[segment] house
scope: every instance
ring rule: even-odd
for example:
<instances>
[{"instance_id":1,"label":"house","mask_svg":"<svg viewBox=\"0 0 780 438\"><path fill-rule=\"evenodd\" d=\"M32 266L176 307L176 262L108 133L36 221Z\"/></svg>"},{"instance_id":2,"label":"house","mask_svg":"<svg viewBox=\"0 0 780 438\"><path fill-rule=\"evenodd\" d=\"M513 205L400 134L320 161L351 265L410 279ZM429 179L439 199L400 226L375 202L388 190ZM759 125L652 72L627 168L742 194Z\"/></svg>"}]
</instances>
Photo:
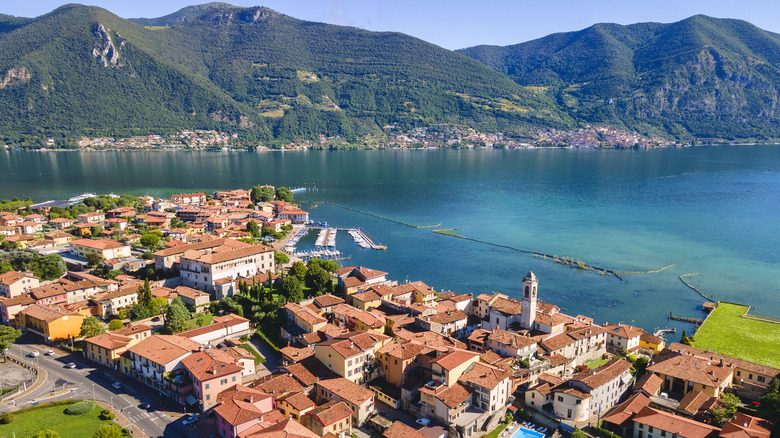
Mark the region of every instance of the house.
<instances>
[{"instance_id":1,"label":"house","mask_svg":"<svg viewBox=\"0 0 780 438\"><path fill-rule=\"evenodd\" d=\"M184 285L209 292L214 292L214 281L225 278L252 277L263 271L274 270L274 252L273 248L261 245L254 245L236 241L227 242L231 239L226 239L223 245L212 247L210 251L186 250L180 254L179 272ZM185 248L190 245L183 245L165 250ZM157 257L154 262L157 264Z\"/></svg>"},{"instance_id":2,"label":"house","mask_svg":"<svg viewBox=\"0 0 780 438\"><path fill-rule=\"evenodd\" d=\"M53 232L44 234L44 243L50 246L55 246L64 245L70 242L73 238L73 236L67 233L61 232Z\"/></svg>"},{"instance_id":3,"label":"house","mask_svg":"<svg viewBox=\"0 0 780 438\"><path fill-rule=\"evenodd\" d=\"M29 292L33 289L39 287L40 283L39 279L32 272L26 272L10 271L0 275L0 295L7 298L12 298Z\"/></svg>"},{"instance_id":4,"label":"house","mask_svg":"<svg viewBox=\"0 0 780 438\"><path fill-rule=\"evenodd\" d=\"M560 355L572 361L570 366L575 367L589 360L602 357L606 352L606 329L595 325L567 331L548 338L538 344L544 350L547 355Z\"/></svg>"},{"instance_id":5,"label":"house","mask_svg":"<svg viewBox=\"0 0 780 438\"><path fill-rule=\"evenodd\" d=\"M329 293L322 295L318 296L313 299L313 303L318 310L319 308L320 314L328 314L332 312L333 307L339 304L345 303L345 301L341 298L333 295Z\"/></svg>"},{"instance_id":6,"label":"house","mask_svg":"<svg viewBox=\"0 0 780 438\"><path fill-rule=\"evenodd\" d=\"M497 353L502 357L528 357L537 351L537 341L533 338L506 331L499 329L495 329L485 337L485 345L486 349Z\"/></svg>"},{"instance_id":7,"label":"house","mask_svg":"<svg viewBox=\"0 0 780 438\"><path fill-rule=\"evenodd\" d=\"M433 381L425 384L420 390L420 416L434 420L449 425L454 424L458 418L468 410L471 406L472 394L472 390L468 387L457 382L451 386L445 384L441 382Z\"/></svg>"},{"instance_id":8,"label":"house","mask_svg":"<svg viewBox=\"0 0 780 438\"><path fill-rule=\"evenodd\" d=\"M209 344L213 345L229 338L238 338L246 334L250 334L251 332L249 320L231 313L225 315L214 317L211 324L186 331L178 333L177 336L186 337L202 345Z\"/></svg>"},{"instance_id":9,"label":"house","mask_svg":"<svg viewBox=\"0 0 780 438\"><path fill-rule=\"evenodd\" d=\"M72 219L66 218L54 218L56 219L51 219L48 223L55 228L60 230L68 228L72 226L76 222Z\"/></svg>"},{"instance_id":10,"label":"house","mask_svg":"<svg viewBox=\"0 0 780 438\"><path fill-rule=\"evenodd\" d=\"M391 340L388 336L368 331L359 331L345 334L317 344L314 348L315 357L321 361L328 369L352 382L360 384L371 380L379 374L378 366L375 362L376 351Z\"/></svg>"},{"instance_id":11,"label":"house","mask_svg":"<svg viewBox=\"0 0 780 438\"><path fill-rule=\"evenodd\" d=\"M450 386L454 385L460 377L470 366L479 361L479 353L460 350L452 350L431 361L432 378Z\"/></svg>"},{"instance_id":12,"label":"house","mask_svg":"<svg viewBox=\"0 0 780 438\"><path fill-rule=\"evenodd\" d=\"M91 224L98 225L102 223L105 219L105 215L103 213L95 211L96 212L91 212L78 215L77 218L78 222L84 224Z\"/></svg>"},{"instance_id":13,"label":"house","mask_svg":"<svg viewBox=\"0 0 780 438\"><path fill-rule=\"evenodd\" d=\"M290 340L295 337L297 332L287 326L291 325L303 334L308 333L313 333L317 331L328 323L327 319L318 314L315 310L308 306L302 306L296 303L287 303L284 307L289 324L281 328L283 338Z\"/></svg>"},{"instance_id":14,"label":"house","mask_svg":"<svg viewBox=\"0 0 780 438\"><path fill-rule=\"evenodd\" d=\"M657 437L664 436L684 438L714 438L719 435L720 429L716 427L683 417L682 417L646 406L639 411L633 418L633 437L638 438Z\"/></svg>"},{"instance_id":15,"label":"house","mask_svg":"<svg viewBox=\"0 0 780 438\"><path fill-rule=\"evenodd\" d=\"M49 283L35 288L30 291L31 296L35 299L37 304L46 305L59 305L68 303L67 296L68 298L68 292L61 283Z\"/></svg>"},{"instance_id":16,"label":"house","mask_svg":"<svg viewBox=\"0 0 780 438\"><path fill-rule=\"evenodd\" d=\"M640 346L640 337L645 332L641 329L620 323L616 325L616 324L603 323L602 327L607 330L607 347L609 351L614 352L625 350L632 352L639 350Z\"/></svg>"},{"instance_id":17,"label":"house","mask_svg":"<svg viewBox=\"0 0 780 438\"><path fill-rule=\"evenodd\" d=\"M467 315L459 310L448 308L445 310L431 315L423 316L418 316L415 321L416 325L424 330L442 334L448 336L460 337L467 324Z\"/></svg>"},{"instance_id":18,"label":"house","mask_svg":"<svg viewBox=\"0 0 780 438\"><path fill-rule=\"evenodd\" d=\"M0 298L0 313L2 316L2 324L11 325L19 312L32 304L36 304L36 300L29 294L21 294L23 295L18 295L13 298ZM20 324L13 324L17 326Z\"/></svg>"},{"instance_id":19,"label":"house","mask_svg":"<svg viewBox=\"0 0 780 438\"><path fill-rule=\"evenodd\" d=\"M18 228L22 234L27 234L27 235L36 233L42 231L42 223L33 221L25 221L17 224Z\"/></svg>"},{"instance_id":20,"label":"house","mask_svg":"<svg viewBox=\"0 0 780 438\"><path fill-rule=\"evenodd\" d=\"M645 332L640 335L640 341L639 346L640 348L640 352L650 356L660 353L666 346L666 342L664 338L657 336L655 336Z\"/></svg>"},{"instance_id":21,"label":"house","mask_svg":"<svg viewBox=\"0 0 780 438\"><path fill-rule=\"evenodd\" d=\"M360 428L367 418L374 413L375 409L374 404L374 393L368 389L342 377L336 378L318 381L315 385L317 402L319 404L329 401L343 401L353 411L352 418L353 424Z\"/></svg>"},{"instance_id":22,"label":"house","mask_svg":"<svg viewBox=\"0 0 780 438\"><path fill-rule=\"evenodd\" d=\"M366 311L380 306L382 301L383 297L375 288L371 288L364 292L355 293L349 296L352 306L358 309Z\"/></svg>"},{"instance_id":23,"label":"house","mask_svg":"<svg viewBox=\"0 0 780 438\"><path fill-rule=\"evenodd\" d=\"M411 342L401 343L394 340L387 343L376 351L376 358L379 364L381 375L391 384L399 387L404 384L409 371L417 367L426 365L430 366L430 362L435 356L434 349L424 345ZM425 358L419 356L426 356Z\"/></svg>"},{"instance_id":24,"label":"house","mask_svg":"<svg viewBox=\"0 0 780 438\"><path fill-rule=\"evenodd\" d=\"M286 418L290 418L298 421L305 422L303 421L305 415L317 407L315 403L303 392L297 392L293 393L287 394L277 398L277 408Z\"/></svg>"},{"instance_id":25,"label":"house","mask_svg":"<svg viewBox=\"0 0 780 438\"><path fill-rule=\"evenodd\" d=\"M100 295L96 295L92 300L97 302L98 315L103 318L112 315L117 315L121 309L131 306L138 301L138 283L134 283L129 285L121 287L117 290Z\"/></svg>"},{"instance_id":26,"label":"house","mask_svg":"<svg viewBox=\"0 0 780 438\"><path fill-rule=\"evenodd\" d=\"M285 210L277 213L277 218L284 220L290 220L294 224L306 224L309 220L309 216L308 212L300 210Z\"/></svg>"},{"instance_id":27,"label":"house","mask_svg":"<svg viewBox=\"0 0 780 438\"><path fill-rule=\"evenodd\" d=\"M655 357L652 363L648 366L647 371L657 374L664 382L660 389L674 398L680 399L690 391L700 391L717 398L723 390L730 386L734 378L735 368L721 362L714 362L700 357L670 352Z\"/></svg>"},{"instance_id":28,"label":"house","mask_svg":"<svg viewBox=\"0 0 780 438\"><path fill-rule=\"evenodd\" d=\"M363 267L345 267L337 270L338 280L339 286L348 296L358 292L361 289L365 289L371 286L383 284L387 282L386 278L387 272L372 269Z\"/></svg>"},{"instance_id":29,"label":"house","mask_svg":"<svg viewBox=\"0 0 780 438\"><path fill-rule=\"evenodd\" d=\"M183 368L181 361L190 355L200 350L200 344L185 337L170 335L153 335L128 348L120 361L120 368L122 372L153 388L165 393L171 393L166 377L173 371Z\"/></svg>"},{"instance_id":30,"label":"house","mask_svg":"<svg viewBox=\"0 0 780 438\"><path fill-rule=\"evenodd\" d=\"M176 205L189 205L198 206L206 204L207 196L204 192L197 192L199 193L181 194L175 194L171 196L170 201L171 202Z\"/></svg>"},{"instance_id":31,"label":"house","mask_svg":"<svg viewBox=\"0 0 780 438\"><path fill-rule=\"evenodd\" d=\"M634 436L633 432L634 418L642 409L650 405L651 400L650 397L642 393L635 393L629 397L626 401L620 404L607 415L603 419L602 427L622 437L630 437Z\"/></svg>"},{"instance_id":32,"label":"house","mask_svg":"<svg viewBox=\"0 0 780 438\"><path fill-rule=\"evenodd\" d=\"M277 422L273 420L268 420L265 422L254 426L246 431L242 438L319 438L318 436L299 423L291 419L288 419ZM273 413L279 411L272 411L269 415ZM328 438L332 438L329 434Z\"/></svg>"},{"instance_id":33,"label":"house","mask_svg":"<svg viewBox=\"0 0 780 438\"><path fill-rule=\"evenodd\" d=\"M267 415L275 410L276 406L272 396L259 390L239 384L235 384L219 393L216 399L217 404L214 410L218 432L221 438L236 438L254 425L261 424L265 420L270 420L274 415Z\"/></svg>"},{"instance_id":34,"label":"house","mask_svg":"<svg viewBox=\"0 0 780 438\"><path fill-rule=\"evenodd\" d=\"M399 421L395 421L388 429L383 432L382 436L385 438L427 438L427 436Z\"/></svg>"},{"instance_id":35,"label":"house","mask_svg":"<svg viewBox=\"0 0 780 438\"><path fill-rule=\"evenodd\" d=\"M241 382L242 367L234 363L234 359L225 352L215 349L206 349L206 350L195 352L181 360L182 365L188 372L193 384L193 394L203 412L216 405L217 401L217 395L223 391Z\"/></svg>"},{"instance_id":36,"label":"house","mask_svg":"<svg viewBox=\"0 0 780 438\"><path fill-rule=\"evenodd\" d=\"M79 336L81 325L85 317L84 315L79 313L70 311L62 307L36 304L32 304L19 312L17 316L17 324L22 330L42 337L46 343L55 342L65 340Z\"/></svg>"},{"instance_id":37,"label":"house","mask_svg":"<svg viewBox=\"0 0 780 438\"><path fill-rule=\"evenodd\" d=\"M130 245L124 245L116 241L109 239L94 240L92 239L81 239L70 242L70 252L79 257L86 258L90 254L95 254L99 256L101 260L106 260L127 257L131 257L131 249Z\"/></svg>"},{"instance_id":38,"label":"house","mask_svg":"<svg viewBox=\"0 0 780 438\"><path fill-rule=\"evenodd\" d=\"M136 215L136 210L132 207L122 207L114 209L107 211L107 217L111 219L120 218L125 218L132 217Z\"/></svg>"},{"instance_id":39,"label":"house","mask_svg":"<svg viewBox=\"0 0 780 438\"><path fill-rule=\"evenodd\" d=\"M185 286L179 286L174 289L175 293L179 296L184 304L188 307L190 311L198 313L204 311L205 307L210 303L210 294Z\"/></svg>"},{"instance_id":40,"label":"house","mask_svg":"<svg viewBox=\"0 0 780 438\"><path fill-rule=\"evenodd\" d=\"M458 383L469 387L471 391L471 404L474 406L491 413L504 410L513 391L512 384L511 374L503 369L480 362L475 362L468 367L461 375L458 379Z\"/></svg>"},{"instance_id":41,"label":"house","mask_svg":"<svg viewBox=\"0 0 780 438\"><path fill-rule=\"evenodd\" d=\"M319 437L323 437L330 433L338 437L350 436L352 432L352 417L354 412L345 401L333 400L306 412L302 419L301 423Z\"/></svg>"},{"instance_id":42,"label":"house","mask_svg":"<svg viewBox=\"0 0 780 438\"><path fill-rule=\"evenodd\" d=\"M151 335L151 327L144 324L138 324L126 327L116 331L106 333L85 339L84 356L89 359L100 364L114 369L118 369L121 355L130 347L145 339Z\"/></svg>"}]
</instances>

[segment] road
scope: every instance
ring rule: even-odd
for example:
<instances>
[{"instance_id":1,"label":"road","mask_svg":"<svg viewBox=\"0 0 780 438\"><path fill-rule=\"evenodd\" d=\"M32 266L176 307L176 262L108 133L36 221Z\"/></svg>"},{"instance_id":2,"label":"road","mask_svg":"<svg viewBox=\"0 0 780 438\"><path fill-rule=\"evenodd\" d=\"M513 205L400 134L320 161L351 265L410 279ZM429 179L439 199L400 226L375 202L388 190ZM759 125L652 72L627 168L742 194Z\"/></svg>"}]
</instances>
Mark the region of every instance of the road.
<instances>
[{"instance_id":1,"label":"road","mask_svg":"<svg viewBox=\"0 0 780 438\"><path fill-rule=\"evenodd\" d=\"M25 361L37 361L38 366L47 372L46 381L39 387L15 399L16 404L6 403L0 406L0 413L45 402L69 399L95 400L107 403L129 420L131 424L120 424L125 427L140 428L147 437L180 437L181 435L171 423L175 420L159 410L173 403L156 391L138 382L102 367L98 368L79 354L73 354L41 344L27 335L20 338L8 352L17 358L21 356ZM27 355L36 348L41 354L38 358L28 358ZM55 350L55 356L46 356L42 354L49 349ZM76 368L70 369L65 366L69 361L77 364ZM110 385L119 380L122 388L116 389ZM149 402L151 406L148 410L141 407L144 401Z\"/></svg>"}]
</instances>

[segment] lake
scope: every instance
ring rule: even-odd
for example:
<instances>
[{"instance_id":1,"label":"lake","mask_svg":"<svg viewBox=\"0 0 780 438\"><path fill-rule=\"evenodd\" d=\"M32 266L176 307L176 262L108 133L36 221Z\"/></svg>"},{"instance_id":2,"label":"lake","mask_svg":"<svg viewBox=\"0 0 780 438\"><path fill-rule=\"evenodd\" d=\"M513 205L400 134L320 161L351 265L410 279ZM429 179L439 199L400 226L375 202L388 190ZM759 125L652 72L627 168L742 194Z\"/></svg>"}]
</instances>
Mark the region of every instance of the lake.
<instances>
[{"instance_id":1,"label":"lake","mask_svg":"<svg viewBox=\"0 0 780 438\"><path fill-rule=\"evenodd\" d=\"M263 152L0 152L0 198L32 196L34 202L66 198L85 192L162 196L189 191L247 188L259 183L308 189L295 195L313 219L341 227L360 227L380 243L388 245L386 252L358 248L344 231L338 234L337 248L352 258L341 263L367 266L389 272L388 278L401 281L420 280L440 290L479 294L500 291L518 297L522 278L532 269L540 280L540 299L554 303L570 314L638 325L648 330L665 327L692 330L692 325L667 320L668 314L704 318L699 306L705 299L681 282L679 275L697 273L685 279L711 298L753 305L755 313L780 318L780 301L777 296L780 273L780 146L722 146L631 151L582 149ZM431 232L433 228L413 228L339 207L346 207L418 226L436 225L468 238L573 259L617 271L651 271L675 264L659 273L608 275L574 269L533 255Z\"/></svg>"}]
</instances>

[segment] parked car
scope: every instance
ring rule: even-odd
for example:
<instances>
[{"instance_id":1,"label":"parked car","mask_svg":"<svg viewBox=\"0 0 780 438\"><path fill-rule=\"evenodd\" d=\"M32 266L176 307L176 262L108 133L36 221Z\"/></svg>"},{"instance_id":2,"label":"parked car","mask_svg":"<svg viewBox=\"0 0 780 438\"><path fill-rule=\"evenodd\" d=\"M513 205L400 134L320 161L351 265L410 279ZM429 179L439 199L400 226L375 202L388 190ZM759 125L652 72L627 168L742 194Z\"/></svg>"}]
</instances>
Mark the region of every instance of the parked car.
<instances>
[{"instance_id":1,"label":"parked car","mask_svg":"<svg viewBox=\"0 0 780 438\"><path fill-rule=\"evenodd\" d=\"M197 422L198 418L196 415L191 415L184 420L183 420L182 424L186 426L193 423Z\"/></svg>"},{"instance_id":2,"label":"parked car","mask_svg":"<svg viewBox=\"0 0 780 438\"><path fill-rule=\"evenodd\" d=\"M33 350L26 356L31 357L38 357L40 354L38 350Z\"/></svg>"},{"instance_id":3,"label":"parked car","mask_svg":"<svg viewBox=\"0 0 780 438\"><path fill-rule=\"evenodd\" d=\"M71 369L76 368L76 364L72 362L70 362L66 364L65 367Z\"/></svg>"},{"instance_id":4,"label":"parked car","mask_svg":"<svg viewBox=\"0 0 780 438\"><path fill-rule=\"evenodd\" d=\"M51 356L55 355L55 352L53 350L50 349L48 350L44 353L46 356Z\"/></svg>"},{"instance_id":5,"label":"parked car","mask_svg":"<svg viewBox=\"0 0 780 438\"><path fill-rule=\"evenodd\" d=\"M121 383L117 381L117 382L112 383L111 386L116 389L120 389L122 385L121 384Z\"/></svg>"},{"instance_id":6,"label":"parked car","mask_svg":"<svg viewBox=\"0 0 780 438\"><path fill-rule=\"evenodd\" d=\"M141 404L141 408L144 409L149 409L150 407L150 403L148 402L142 402Z\"/></svg>"},{"instance_id":7,"label":"parked car","mask_svg":"<svg viewBox=\"0 0 780 438\"><path fill-rule=\"evenodd\" d=\"M419 418L416 420L417 424L424 426L429 426L431 422L431 420L427 418Z\"/></svg>"}]
</instances>

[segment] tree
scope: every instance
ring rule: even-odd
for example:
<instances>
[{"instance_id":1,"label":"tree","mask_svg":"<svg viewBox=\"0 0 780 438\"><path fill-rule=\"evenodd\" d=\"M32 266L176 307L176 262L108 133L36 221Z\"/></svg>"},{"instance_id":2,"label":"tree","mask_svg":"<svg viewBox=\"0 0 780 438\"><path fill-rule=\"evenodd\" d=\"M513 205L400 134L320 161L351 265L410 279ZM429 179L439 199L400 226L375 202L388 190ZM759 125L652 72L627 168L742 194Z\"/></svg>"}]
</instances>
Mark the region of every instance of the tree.
<instances>
[{"instance_id":1,"label":"tree","mask_svg":"<svg viewBox=\"0 0 780 438\"><path fill-rule=\"evenodd\" d=\"M90 267L94 267L96 266L103 261L103 257L98 254L94 253L88 253L86 256L87 265Z\"/></svg>"},{"instance_id":2,"label":"tree","mask_svg":"<svg viewBox=\"0 0 780 438\"><path fill-rule=\"evenodd\" d=\"M149 311L150 315L158 315L166 313L168 306L168 302L166 298L162 297L156 297L151 300L149 307Z\"/></svg>"},{"instance_id":3,"label":"tree","mask_svg":"<svg viewBox=\"0 0 780 438\"><path fill-rule=\"evenodd\" d=\"M190 313L182 301L180 297L176 297L169 305L165 316L164 329L171 334L178 333L184 330L186 323L191 317Z\"/></svg>"},{"instance_id":4,"label":"tree","mask_svg":"<svg viewBox=\"0 0 780 438\"><path fill-rule=\"evenodd\" d=\"M686 345L690 346L694 346L694 342L693 337L688 337L685 330L683 330L680 341L680 343Z\"/></svg>"},{"instance_id":5,"label":"tree","mask_svg":"<svg viewBox=\"0 0 780 438\"><path fill-rule=\"evenodd\" d=\"M252 220L251 220L247 223L246 228L246 230L252 237L257 238L261 236L261 230L259 226L256 221Z\"/></svg>"},{"instance_id":6,"label":"tree","mask_svg":"<svg viewBox=\"0 0 780 438\"><path fill-rule=\"evenodd\" d=\"M149 308L138 302L136 302L130 306L127 312L127 316L133 321L135 321L148 318L150 316ZM120 317L122 316L120 310ZM126 308L121 309L125 310Z\"/></svg>"},{"instance_id":7,"label":"tree","mask_svg":"<svg viewBox=\"0 0 780 438\"><path fill-rule=\"evenodd\" d=\"M100 427L92 436L92 438L122 438L127 436L122 428L115 424L105 424Z\"/></svg>"},{"instance_id":8,"label":"tree","mask_svg":"<svg viewBox=\"0 0 780 438\"><path fill-rule=\"evenodd\" d=\"M139 240L140 244L149 249L152 250L156 248L160 241L160 237L156 234L152 233L143 234Z\"/></svg>"},{"instance_id":9,"label":"tree","mask_svg":"<svg viewBox=\"0 0 780 438\"><path fill-rule=\"evenodd\" d=\"M296 276L291 275L287 275L282 282L281 289L282 294L286 297L288 301L293 302L298 302L304 299L303 295L301 283Z\"/></svg>"},{"instance_id":10,"label":"tree","mask_svg":"<svg viewBox=\"0 0 780 438\"><path fill-rule=\"evenodd\" d=\"M124 325L122 321L118 319L114 319L109 322L109 331L113 331L118 330L124 327Z\"/></svg>"},{"instance_id":11,"label":"tree","mask_svg":"<svg viewBox=\"0 0 780 438\"><path fill-rule=\"evenodd\" d=\"M149 309L153 297L152 294L150 284L148 279L145 279L143 285L139 285L137 293L138 297L138 303Z\"/></svg>"},{"instance_id":12,"label":"tree","mask_svg":"<svg viewBox=\"0 0 780 438\"><path fill-rule=\"evenodd\" d=\"M79 335L87 338L99 335L105 333L105 329L97 318L93 316L83 319Z\"/></svg>"},{"instance_id":13,"label":"tree","mask_svg":"<svg viewBox=\"0 0 780 438\"><path fill-rule=\"evenodd\" d=\"M99 225L97 225L91 228L91 235L93 236L97 236L101 235L103 231L103 227Z\"/></svg>"},{"instance_id":14,"label":"tree","mask_svg":"<svg viewBox=\"0 0 780 438\"><path fill-rule=\"evenodd\" d=\"M636 372L635 376L640 377L644 374L649 363L649 362L648 358L644 356L639 356L634 363L634 367L636 371Z\"/></svg>"},{"instance_id":15,"label":"tree","mask_svg":"<svg viewBox=\"0 0 780 438\"><path fill-rule=\"evenodd\" d=\"M575 430L572 432L571 437L572 438L586 438L589 436L587 435L579 429L575 427Z\"/></svg>"},{"instance_id":16,"label":"tree","mask_svg":"<svg viewBox=\"0 0 780 438\"><path fill-rule=\"evenodd\" d=\"M266 186L257 185L252 188L250 194L250 198L254 204L263 203L273 201L275 193L271 186Z\"/></svg>"},{"instance_id":17,"label":"tree","mask_svg":"<svg viewBox=\"0 0 780 438\"><path fill-rule=\"evenodd\" d=\"M304 281L308 270L305 264L299 261L293 264L288 273L291 276L295 276L300 281Z\"/></svg>"},{"instance_id":18,"label":"tree","mask_svg":"<svg viewBox=\"0 0 780 438\"><path fill-rule=\"evenodd\" d=\"M61 277L67 268L65 262L59 254L48 254L37 259L36 265L32 267L32 271L42 280L52 280Z\"/></svg>"},{"instance_id":19,"label":"tree","mask_svg":"<svg viewBox=\"0 0 780 438\"><path fill-rule=\"evenodd\" d=\"M0 325L0 353L1 351L5 360L5 353L15 341L18 338L22 335L21 331L15 328L8 326Z\"/></svg>"},{"instance_id":20,"label":"tree","mask_svg":"<svg viewBox=\"0 0 780 438\"><path fill-rule=\"evenodd\" d=\"M293 201L293 194L288 188L284 187L280 187L276 189L275 193L275 197L277 200L281 200L289 203Z\"/></svg>"},{"instance_id":21,"label":"tree","mask_svg":"<svg viewBox=\"0 0 780 438\"><path fill-rule=\"evenodd\" d=\"M742 401L734 394L722 392L721 395L721 406L712 409L712 413L713 423L717 426L722 426L726 421L730 420L737 411L738 404Z\"/></svg>"},{"instance_id":22,"label":"tree","mask_svg":"<svg viewBox=\"0 0 780 438\"><path fill-rule=\"evenodd\" d=\"M274 255L275 264L279 265L283 265L289 263L290 261L289 257L286 254L276 251L275 250Z\"/></svg>"},{"instance_id":23,"label":"tree","mask_svg":"<svg viewBox=\"0 0 780 438\"><path fill-rule=\"evenodd\" d=\"M37 432L33 435L32 434L32 438L60 438L60 436L57 432L50 429L44 429Z\"/></svg>"},{"instance_id":24,"label":"tree","mask_svg":"<svg viewBox=\"0 0 780 438\"><path fill-rule=\"evenodd\" d=\"M329 273L322 268L319 264L314 264L309 267L305 277L306 286L310 288L317 293L323 293L328 285L331 281L331 277Z\"/></svg>"},{"instance_id":25,"label":"tree","mask_svg":"<svg viewBox=\"0 0 780 438\"><path fill-rule=\"evenodd\" d=\"M780 392L766 392L760 399L760 405L758 408L758 415L776 425L780 425Z\"/></svg>"}]
</instances>

